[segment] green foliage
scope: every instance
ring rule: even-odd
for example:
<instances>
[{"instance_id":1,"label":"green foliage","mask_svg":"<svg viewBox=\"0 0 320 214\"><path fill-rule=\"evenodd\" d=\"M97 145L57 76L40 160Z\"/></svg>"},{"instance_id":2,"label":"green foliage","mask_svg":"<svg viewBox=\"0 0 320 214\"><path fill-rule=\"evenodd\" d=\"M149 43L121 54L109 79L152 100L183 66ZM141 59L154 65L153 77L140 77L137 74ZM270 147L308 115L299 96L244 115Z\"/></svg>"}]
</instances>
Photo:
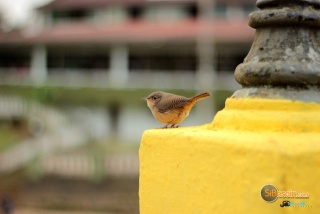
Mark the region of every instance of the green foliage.
<instances>
[{"instance_id":1,"label":"green foliage","mask_svg":"<svg viewBox=\"0 0 320 214\"><path fill-rule=\"evenodd\" d=\"M0 127L0 152L1 152L7 149L14 144L19 142L20 138L16 133L12 131L10 127L7 125L1 124Z\"/></svg>"},{"instance_id":2,"label":"green foliage","mask_svg":"<svg viewBox=\"0 0 320 214\"><path fill-rule=\"evenodd\" d=\"M0 86L0 93L19 96L39 102L54 105L66 104L79 105L99 105L106 106L114 104L132 106L144 106L145 104L141 99L157 89L122 89L100 88L89 87L85 88L50 87L48 86L37 87L35 86ZM225 90L218 90L213 93L216 105L216 109L220 110L224 107L225 99L230 96L234 92ZM171 90L169 92L183 95L188 97L192 96L197 93L195 90ZM163 90L162 88L157 90Z\"/></svg>"},{"instance_id":3,"label":"green foliage","mask_svg":"<svg viewBox=\"0 0 320 214\"><path fill-rule=\"evenodd\" d=\"M224 108L226 99L232 95L233 93L233 91L225 90L218 90L220 91L215 91L213 94L215 100L216 110L218 110L218 111L223 109Z\"/></svg>"}]
</instances>

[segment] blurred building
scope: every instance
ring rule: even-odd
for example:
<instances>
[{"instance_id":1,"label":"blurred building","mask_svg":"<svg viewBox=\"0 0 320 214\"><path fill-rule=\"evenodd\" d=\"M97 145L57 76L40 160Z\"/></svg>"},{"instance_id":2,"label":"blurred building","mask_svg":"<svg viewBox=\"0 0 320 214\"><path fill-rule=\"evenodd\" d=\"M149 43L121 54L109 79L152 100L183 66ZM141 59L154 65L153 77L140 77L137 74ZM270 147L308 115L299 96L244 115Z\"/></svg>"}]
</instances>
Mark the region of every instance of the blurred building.
<instances>
[{"instance_id":1,"label":"blurred building","mask_svg":"<svg viewBox=\"0 0 320 214\"><path fill-rule=\"evenodd\" d=\"M235 67L242 62L250 47L254 36L254 30L247 25L247 15L255 9L255 0L215 0L214 5L212 0L54 0L47 4L36 9L37 18L33 24L19 30L5 31L0 27L0 88L0 121L6 125L0 128L0 143L8 141L6 150L0 150L0 193L9 193L18 208L58 209L93 210L122 213L138 213L138 176L139 172L138 147L143 130L161 126L152 116L151 112L140 99L153 89L191 89L197 89L202 83L200 76L211 88L205 88L211 91L222 89L234 90L240 87L235 81L233 74ZM207 105L202 100L182 126L197 125L211 122L214 112L210 103L215 99L207 100ZM11 173L23 167L27 169L29 178L33 182L23 185L24 177ZM1 137L1 129L8 128L11 134L20 138ZM16 176L16 179L8 178L10 185L4 182L4 173ZM94 185L84 182L85 178L94 181ZM216 85L209 84L214 76ZM10 94L6 92L8 88L13 89ZM224 103L224 96L220 95L220 99ZM54 103L55 97L61 102ZM103 185L96 185L103 180ZM16 197L18 191L21 198Z\"/></svg>"},{"instance_id":2,"label":"blurred building","mask_svg":"<svg viewBox=\"0 0 320 214\"><path fill-rule=\"evenodd\" d=\"M249 13L255 10L255 0L216 0L214 5L207 10L213 14L209 22L200 22L201 12L198 1L194 0L55 0L50 3L36 10L37 16L36 22L22 30L9 32L0 32L0 79L9 83L42 84L69 86L92 86L128 88L194 88L199 59L197 47L203 25L205 23L205 36L214 51L211 60L218 79L218 88L231 89L239 87L232 76L235 68L244 58L248 51L254 35L254 30L248 27L246 19Z\"/></svg>"}]
</instances>

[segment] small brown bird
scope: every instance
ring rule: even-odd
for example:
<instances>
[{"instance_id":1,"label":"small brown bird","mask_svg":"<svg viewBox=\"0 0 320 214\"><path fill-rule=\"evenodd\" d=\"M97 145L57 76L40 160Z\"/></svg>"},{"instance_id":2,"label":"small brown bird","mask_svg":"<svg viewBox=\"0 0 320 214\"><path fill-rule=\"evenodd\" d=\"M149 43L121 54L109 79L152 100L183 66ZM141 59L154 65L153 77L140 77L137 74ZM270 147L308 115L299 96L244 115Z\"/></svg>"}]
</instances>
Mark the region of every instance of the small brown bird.
<instances>
[{"instance_id":1,"label":"small brown bird","mask_svg":"<svg viewBox=\"0 0 320 214\"><path fill-rule=\"evenodd\" d=\"M212 95L208 92L202 93L190 98L160 91L151 93L148 97L142 98L147 101L147 104L151 111L154 117L160 122L167 124L162 128L168 128L171 124L170 128L175 128L179 127L178 123L180 123L188 116L190 111L197 101L201 100Z\"/></svg>"}]
</instances>

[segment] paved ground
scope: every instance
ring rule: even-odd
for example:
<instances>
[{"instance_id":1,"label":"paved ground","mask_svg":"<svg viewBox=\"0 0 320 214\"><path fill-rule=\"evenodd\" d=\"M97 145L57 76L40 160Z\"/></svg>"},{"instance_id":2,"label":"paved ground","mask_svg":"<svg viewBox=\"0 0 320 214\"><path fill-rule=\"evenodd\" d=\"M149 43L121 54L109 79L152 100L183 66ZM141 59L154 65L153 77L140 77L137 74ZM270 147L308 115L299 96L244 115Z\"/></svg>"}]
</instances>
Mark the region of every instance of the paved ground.
<instances>
[{"instance_id":1,"label":"paved ground","mask_svg":"<svg viewBox=\"0 0 320 214\"><path fill-rule=\"evenodd\" d=\"M139 214L138 184L138 178L108 178L98 183L91 182L87 180L63 179L50 177L37 182L30 182L22 183L15 189L14 204L16 208L14 214L103 214Z\"/></svg>"},{"instance_id":2,"label":"paved ground","mask_svg":"<svg viewBox=\"0 0 320 214\"><path fill-rule=\"evenodd\" d=\"M45 210L41 209L43 210L37 209L39 210L33 209L25 209L21 208L23 209L16 209L14 213L12 214L112 214L114 213L99 212L81 211L59 211Z\"/></svg>"}]
</instances>

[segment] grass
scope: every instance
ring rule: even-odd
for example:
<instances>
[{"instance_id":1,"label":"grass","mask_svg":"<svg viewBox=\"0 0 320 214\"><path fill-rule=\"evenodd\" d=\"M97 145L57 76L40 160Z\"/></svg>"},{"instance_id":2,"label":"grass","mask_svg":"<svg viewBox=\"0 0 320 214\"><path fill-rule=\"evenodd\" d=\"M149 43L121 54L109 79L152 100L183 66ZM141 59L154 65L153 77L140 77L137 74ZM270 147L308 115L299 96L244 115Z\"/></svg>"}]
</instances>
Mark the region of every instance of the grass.
<instances>
[{"instance_id":1,"label":"grass","mask_svg":"<svg viewBox=\"0 0 320 214\"><path fill-rule=\"evenodd\" d=\"M141 98L149 94L157 89L121 89L99 88L89 87L91 88L69 88L65 87L33 86L14 86L2 85L0 88L0 93L8 95L12 95L19 96L39 102L54 105L67 104L92 106L108 106L112 105L127 106L145 106L145 103L141 101ZM234 92L226 90L218 90L213 92L216 105L216 109L220 110L224 107L225 99ZM170 90L170 92L190 97L198 93L194 90Z\"/></svg>"},{"instance_id":2,"label":"grass","mask_svg":"<svg viewBox=\"0 0 320 214\"><path fill-rule=\"evenodd\" d=\"M16 143L18 143L21 139L19 135L13 131L12 131L10 127L6 125L0 125L0 152L4 151L9 148Z\"/></svg>"}]
</instances>

